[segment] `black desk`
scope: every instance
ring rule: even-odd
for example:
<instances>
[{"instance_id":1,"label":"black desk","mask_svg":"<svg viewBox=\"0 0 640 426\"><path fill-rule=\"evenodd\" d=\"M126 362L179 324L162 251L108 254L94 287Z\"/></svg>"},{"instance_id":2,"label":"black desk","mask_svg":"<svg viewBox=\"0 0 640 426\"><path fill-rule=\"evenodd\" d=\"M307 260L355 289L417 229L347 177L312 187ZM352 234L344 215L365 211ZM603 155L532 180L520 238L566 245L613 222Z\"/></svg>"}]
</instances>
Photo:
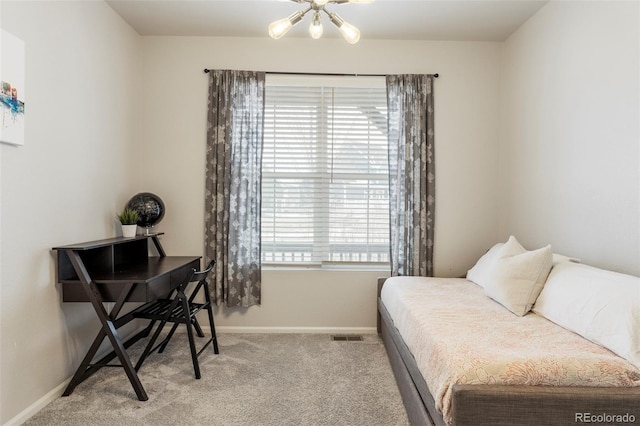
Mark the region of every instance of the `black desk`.
<instances>
[{"instance_id":1,"label":"black desk","mask_svg":"<svg viewBox=\"0 0 640 426\"><path fill-rule=\"evenodd\" d=\"M100 320L101 328L93 343L63 394L67 396L71 394L76 386L104 366L114 366L108 363L117 357L121 363L115 366L123 367L140 401L146 401L148 397L125 349L148 334L152 324L125 342L120 338L117 329L135 318L129 313L118 317L125 302L147 302L165 296L183 280L192 268L200 269L200 257L166 256L158 238L159 234L154 234L125 238L121 237L52 248L57 251L57 282L62 284L63 302L90 302ZM108 338L114 350L95 363L91 362L105 337ZM149 240L152 241L159 256L149 256ZM115 302L111 312L106 311L103 302Z\"/></svg>"}]
</instances>

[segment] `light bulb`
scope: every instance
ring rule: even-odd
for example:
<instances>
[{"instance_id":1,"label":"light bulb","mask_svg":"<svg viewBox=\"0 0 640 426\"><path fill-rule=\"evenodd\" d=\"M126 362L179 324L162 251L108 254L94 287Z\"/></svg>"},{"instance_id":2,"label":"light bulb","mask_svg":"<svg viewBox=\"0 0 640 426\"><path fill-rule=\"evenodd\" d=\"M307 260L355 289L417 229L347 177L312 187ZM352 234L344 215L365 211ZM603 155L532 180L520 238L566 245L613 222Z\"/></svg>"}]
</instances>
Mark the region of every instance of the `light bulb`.
<instances>
[{"instance_id":1,"label":"light bulb","mask_svg":"<svg viewBox=\"0 0 640 426\"><path fill-rule=\"evenodd\" d=\"M314 39L318 39L322 36L323 32L323 28L320 20L320 16L318 12L315 12L310 26L309 29L310 36Z\"/></svg>"},{"instance_id":2,"label":"light bulb","mask_svg":"<svg viewBox=\"0 0 640 426\"><path fill-rule=\"evenodd\" d=\"M269 35L274 39L279 39L287 32L292 28L291 22L286 18L271 23L268 28L269 30Z\"/></svg>"},{"instance_id":3,"label":"light bulb","mask_svg":"<svg viewBox=\"0 0 640 426\"><path fill-rule=\"evenodd\" d=\"M348 43L353 44L358 42L360 38L360 31L354 26L344 21L341 26L338 28Z\"/></svg>"},{"instance_id":4,"label":"light bulb","mask_svg":"<svg viewBox=\"0 0 640 426\"><path fill-rule=\"evenodd\" d=\"M270 36L274 39L279 39L285 34L297 23L302 19L303 13L298 11L286 18L281 19L270 24L268 28Z\"/></svg>"},{"instance_id":5,"label":"light bulb","mask_svg":"<svg viewBox=\"0 0 640 426\"><path fill-rule=\"evenodd\" d=\"M329 17L331 21L339 30L343 36L350 44L354 44L358 42L360 38L360 31L354 26L344 21L340 16L335 13L330 13L325 11Z\"/></svg>"}]
</instances>

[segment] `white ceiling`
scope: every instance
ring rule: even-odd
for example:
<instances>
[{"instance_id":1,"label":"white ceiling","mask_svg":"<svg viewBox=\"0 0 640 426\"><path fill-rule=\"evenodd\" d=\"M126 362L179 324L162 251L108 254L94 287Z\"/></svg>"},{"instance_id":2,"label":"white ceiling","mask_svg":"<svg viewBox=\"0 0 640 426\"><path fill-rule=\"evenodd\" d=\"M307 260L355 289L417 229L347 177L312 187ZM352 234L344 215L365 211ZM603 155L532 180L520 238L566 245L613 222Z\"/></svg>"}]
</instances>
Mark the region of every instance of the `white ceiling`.
<instances>
[{"instance_id":1,"label":"white ceiling","mask_svg":"<svg viewBox=\"0 0 640 426\"><path fill-rule=\"evenodd\" d=\"M488 41L503 41L517 28L540 9L549 0L500 0L496 1L474 0L442 0L438 1L406 0L376 0L370 4L354 4L328 5L327 9L338 14L361 30L362 39ZM107 0L108 4L141 35L190 36L268 37L267 27L270 22L285 17L298 10L304 9L306 5L284 0ZM309 37L307 31L311 18L310 13L284 37ZM338 32L324 15L325 38L341 38Z\"/></svg>"}]
</instances>

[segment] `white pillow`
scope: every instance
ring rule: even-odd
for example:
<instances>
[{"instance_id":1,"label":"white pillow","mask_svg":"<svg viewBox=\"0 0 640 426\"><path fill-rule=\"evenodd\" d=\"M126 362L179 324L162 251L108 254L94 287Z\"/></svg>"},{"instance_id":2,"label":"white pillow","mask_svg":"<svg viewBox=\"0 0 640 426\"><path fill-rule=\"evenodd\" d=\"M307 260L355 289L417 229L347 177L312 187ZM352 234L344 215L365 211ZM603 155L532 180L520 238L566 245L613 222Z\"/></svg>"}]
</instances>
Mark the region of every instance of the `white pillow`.
<instances>
[{"instance_id":1,"label":"white pillow","mask_svg":"<svg viewBox=\"0 0 640 426\"><path fill-rule=\"evenodd\" d=\"M488 281L491 270L497 259L505 254L512 253L521 253L525 250L512 235L511 235L506 243L499 243L495 245L487 251L467 273L466 279L484 287Z\"/></svg>"},{"instance_id":2,"label":"white pillow","mask_svg":"<svg viewBox=\"0 0 640 426\"><path fill-rule=\"evenodd\" d=\"M466 279L484 287L489 278L489 274L492 266L500 254L500 250L505 243L497 243L485 253L467 273Z\"/></svg>"},{"instance_id":3,"label":"white pillow","mask_svg":"<svg viewBox=\"0 0 640 426\"><path fill-rule=\"evenodd\" d=\"M570 257L555 253L553 255L553 263L552 261L553 266L563 262L567 262L580 263L580 259Z\"/></svg>"},{"instance_id":4,"label":"white pillow","mask_svg":"<svg viewBox=\"0 0 640 426\"><path fill-rule=\"evenodd\" d=\"M552 266L552 251L550 245L537 250L525 251L516 241L511 246L511 252L509 252L508 241L503 248L503 255L495 263L491 271L488 283L484 287L486 295L498 302L518 316L523 316L531 309L542 289Z\"/></svg>"},{"instance_id":5,"label":"white pillow","mask_svg":"<svg viewBox=\"0 0 640 426\"><path fill-rule=\"evenodd\" d=\"M607 348L640 368L640 278L596 268L582 264L566 262L554 266L545 286L532 310L555 323Z\"/></svg>"}]
</instances>

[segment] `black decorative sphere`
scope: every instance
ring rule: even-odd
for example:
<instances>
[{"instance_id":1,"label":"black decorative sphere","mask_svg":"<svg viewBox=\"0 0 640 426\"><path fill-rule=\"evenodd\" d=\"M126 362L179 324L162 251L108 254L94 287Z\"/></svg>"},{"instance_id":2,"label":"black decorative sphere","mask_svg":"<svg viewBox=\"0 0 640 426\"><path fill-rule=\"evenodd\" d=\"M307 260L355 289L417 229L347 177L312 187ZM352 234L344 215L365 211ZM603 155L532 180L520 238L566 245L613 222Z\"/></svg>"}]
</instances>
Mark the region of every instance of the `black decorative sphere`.
<instances>
[{"instance_id":1,"label":"black decorative sphere","mask_svg":"<svg viewBox=\"0 0 640 426\"><path fill-rule=\"evenodd\" d=\"M164 203L157 195L146 192L136 194L130 199L127 205L127 207L132 209L138 212L139 218L136 224L141 227L148 228L154 226L163 218L165 210Z\"/></svg>"}]
</instances>

